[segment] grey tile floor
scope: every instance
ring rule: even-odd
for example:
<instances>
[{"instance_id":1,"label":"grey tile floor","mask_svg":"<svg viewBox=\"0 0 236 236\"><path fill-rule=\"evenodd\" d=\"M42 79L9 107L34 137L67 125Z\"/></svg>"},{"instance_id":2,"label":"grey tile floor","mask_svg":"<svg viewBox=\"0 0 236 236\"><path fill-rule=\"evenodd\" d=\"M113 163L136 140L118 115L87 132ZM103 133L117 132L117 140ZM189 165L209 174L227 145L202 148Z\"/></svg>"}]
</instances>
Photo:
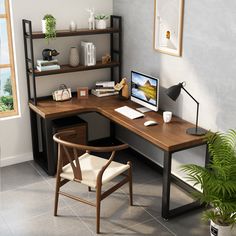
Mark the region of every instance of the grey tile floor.
<instances>
[{"instance_id":1,"label":"grey tile floor","mask_svg":"<svg viewBox=\"0 0 236 236\"><path fill-rule=\"evenodd\" d=\"M64 197L60 197L59 204L58 217L53 217L54 190L55 178L48 176L44 172L36 163L32 161L6 167L0 169L1 184L0 201L0 236L7 236L17 235L28 236L51 236L55 235L62 236L89 236L95 235L95 208L69 199ZM101 233L107 235L144 235L167 236L175 235L192 236L202 236L209 235L208 225L200 221L201 211L195 211L165 222L161 217L161 203L162 177L153 169L127 152L122 152L117 159L128 160L132 159L133 165L134 197L134 206L129 206L128 189L125 185L119 190L111 195L102 202L101 225ZM78 184L71 183L63 187L69 191L75 193L88 199L94 199L94 192L88 192L86 187ZM175 186L172 186L172 196L171 201L173 206L186 202L190 202L191 198Z\"/></svg>"}]
</instances>

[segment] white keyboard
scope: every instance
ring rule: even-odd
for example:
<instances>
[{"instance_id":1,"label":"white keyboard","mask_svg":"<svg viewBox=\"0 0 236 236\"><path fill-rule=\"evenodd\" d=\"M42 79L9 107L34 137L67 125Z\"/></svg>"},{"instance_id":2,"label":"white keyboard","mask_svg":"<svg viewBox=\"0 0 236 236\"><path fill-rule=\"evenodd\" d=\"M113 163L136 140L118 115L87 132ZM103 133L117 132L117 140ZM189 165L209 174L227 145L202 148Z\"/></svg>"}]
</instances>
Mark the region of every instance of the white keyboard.
<instances>
[{"instance_id":1,"label":"white keyboard","mask_svg":"<svg viewBox=\"0 0 236 236\"><path fill-rule=\"evenodd\" d=\"M139 112L136 110L127 106L122 106L122 107L115 109L115 111L131 119L134 119L139 118L144 116L144 114L140 112Z\"/></svg>"}]
</instances>

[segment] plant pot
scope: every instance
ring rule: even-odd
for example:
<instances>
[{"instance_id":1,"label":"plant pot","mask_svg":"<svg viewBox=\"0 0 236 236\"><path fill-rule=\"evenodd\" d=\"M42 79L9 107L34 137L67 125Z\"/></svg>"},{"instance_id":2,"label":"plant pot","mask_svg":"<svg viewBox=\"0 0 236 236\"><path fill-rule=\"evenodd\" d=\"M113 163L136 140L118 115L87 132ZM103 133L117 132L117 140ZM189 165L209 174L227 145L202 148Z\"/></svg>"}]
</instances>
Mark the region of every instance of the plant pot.
<instances>
[{"instance_id":1,"label":"plant pot","mask_svg":"<svg viewBox=\"0 0 236 236\"><path fill-rule=\"evenodd\" d=\"M218 225L211 220L210 227L210 235L213 236L231 236L232 234L231 227L233 226L229 225L231 226L222 226Z\"/></svg>"},{"instance_id":2,"label":"plant pot","mask_svg":"<svg viewBox=\"0 0 236 236\"><path fill-rule=\"evenodd\" d=\"M106 21L107 20L96 20L96 29L106 29L107 26Z\"/></svg>"},{"instance_id":3,"label":"plant pot","mask_svg":"<svg viewBox=\"0 0 236 236\"><path fill-rule=\"evenodd\" d=\"M46 20L42 20L42 33L44 33L45 35L46 31Z\"/></svg>"},{"instance_id":4,"label":"plant pot","mask_svg":"<svg viewBox=\"0 0 236 236\"><path fill-rule=\"evenodd\" d=\"M79 53L77 48L76 47L72 47L70 48L69 59L69 65L73 67L75 67L79 65Z\"/></svg>"}]
</instances>

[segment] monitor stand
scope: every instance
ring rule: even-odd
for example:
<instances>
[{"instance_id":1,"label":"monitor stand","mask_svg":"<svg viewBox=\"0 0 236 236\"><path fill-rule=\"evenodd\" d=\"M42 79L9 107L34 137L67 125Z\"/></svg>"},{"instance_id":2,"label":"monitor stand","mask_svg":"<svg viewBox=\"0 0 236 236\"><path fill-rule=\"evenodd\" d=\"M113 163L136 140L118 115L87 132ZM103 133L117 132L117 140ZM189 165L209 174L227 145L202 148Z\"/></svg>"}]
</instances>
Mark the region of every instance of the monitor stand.
<instances>
[{"instance_id":1,"label":"monitor stand","mask_svg":"<svg viewBox=\"0 0 236 236\"><path fill-rule=\"evenodd\" d=\"M153 110L150 109L145 107L138 107L140 108L136 108L136 110L141 111L139 112L145 113Z\"/></svg>"}]
</instances>

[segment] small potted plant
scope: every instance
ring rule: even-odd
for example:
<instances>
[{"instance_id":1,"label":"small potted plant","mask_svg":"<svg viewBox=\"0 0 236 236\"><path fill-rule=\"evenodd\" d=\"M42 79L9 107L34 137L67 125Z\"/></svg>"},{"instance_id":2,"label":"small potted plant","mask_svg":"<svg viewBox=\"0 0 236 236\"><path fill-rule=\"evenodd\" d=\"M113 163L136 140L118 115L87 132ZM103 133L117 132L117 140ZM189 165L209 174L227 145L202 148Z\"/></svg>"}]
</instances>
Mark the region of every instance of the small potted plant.
<instances>
[{"instance_id":1,"label":"small potted plant","mask_svg":"<svg viewBox=\"0 0 236 236\"><path fill-rule=\"evenodd\" d=\"M206 204L212 208L203 212L203 220L211 220L210 231L210 236L227 236L231 235L231 230L236 222L236 130L230 130L226 133L208 133L206 136L210 157L210 163L206 168L204 167L192 164L183 165L182 170L186 172L188 176L188 179L194 183L194 185L199 185L202 191L194 195L201 201L200 202Z\"/></svg>"},{"instance_id":2,"label":"small potted plant","mask_svg":"<svg viewBox=\"0 0 236 236\"><path fill-rule=\"evenodd\" d=\"M56 36L56 20L52 15L48 14L46 14L43 19L42 22L42 31L45 35L45 40L46 38L49 43L49 40L55 38Z\"/></svg>"},{"instance_id":3,"label":"small potted plant","mask_svg":"<svg viewBox=\"0 0 236 236\"><path fill-rule=\"evenodd\" d=\"M106 29L107 25L106 22L109 17L107 17L109 16L104 14L100 14L95 16L96 24L96 29Z\"/></svg>"}]
</instances>

